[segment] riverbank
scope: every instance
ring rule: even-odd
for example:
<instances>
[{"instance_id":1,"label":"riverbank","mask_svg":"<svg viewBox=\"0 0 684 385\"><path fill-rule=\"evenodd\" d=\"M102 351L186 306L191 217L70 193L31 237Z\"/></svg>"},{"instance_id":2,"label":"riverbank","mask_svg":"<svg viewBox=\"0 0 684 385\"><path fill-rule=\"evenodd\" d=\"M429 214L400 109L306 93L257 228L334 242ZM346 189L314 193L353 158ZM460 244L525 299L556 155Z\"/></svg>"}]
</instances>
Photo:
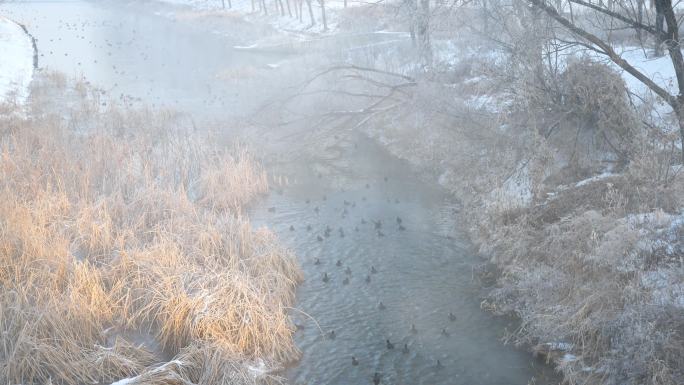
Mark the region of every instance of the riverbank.
<instances>
[{"instance_id":1,"label":"riverbank","mask_svg":"<svg viewBox=\"0 0 684 385\"><path fill-rule=\"evenodd\" d=\"M3 58L0 62L0 101L6 100L10 100L17 104L21 104L26 98L28 94L28 87L33 75L34 65L34 51L31 39L20 25L7 18L0 16L0 50L3 54Z\"/></svg>"}]
</instances>

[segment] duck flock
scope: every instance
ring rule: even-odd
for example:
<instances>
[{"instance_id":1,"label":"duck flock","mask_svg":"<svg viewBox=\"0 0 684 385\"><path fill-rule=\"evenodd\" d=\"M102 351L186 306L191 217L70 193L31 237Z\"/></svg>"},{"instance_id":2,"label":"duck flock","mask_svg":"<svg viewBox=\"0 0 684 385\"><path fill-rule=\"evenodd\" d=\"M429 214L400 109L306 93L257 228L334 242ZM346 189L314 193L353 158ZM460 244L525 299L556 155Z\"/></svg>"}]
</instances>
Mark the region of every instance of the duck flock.
<instances>
[{"instance_id":1,"label":"duck flock","mask_svg":"<svg viewBox=\"0 0 684 385\"><path fill-rule=\"evenodd\" d=\"M378 238L382 238L391 232L395 233L409 231L403 218L398 216L392 220L384 222L380 219L371 219L361 218L357 220L352 229L347 230L356 233L362 231L373 231ZM352 268L344 263L342 259L334 259L335 270L328 271L321 268L326 264L321 262L321 258L313 258L313 265L320 270L320 281L325 285L330 284L334 276L342 276L342 285L349 285L352 274ZM317 242L322 244L332 237L346 238L347 234L344 227L331 228L330 224L318 229L310 224L306 224L301 227L314 238ZM395 350L395 342L390 338L384 338L384 344L386 351L394 351L398 354L406 355L410 353L409 343L405 343ZM372 264L361 273L365 285L373 285L373 276L383 273ZM306 199L305 204L318 216L324 207L324 203L329 202L328 197L324 195L319 204L313 203L311 199ZM340 218L347 218L357 205L355 201L344 200ZM380 370L368 375L373 384L377 385L383 382L383 375ZM411 336L415 336L420 333L431 333L426 330L419 330L413 322L407 332ZM445 327L440 330L431 331L442 339L450 336L449 329ZM443 315L445 323L454 322L458 319L453 311ZM351 354L350 363L353 368L360 365L361 361L359 357ZM333 328L325 333L326 339L333 340L338 336ZM388 307L380 300L376 307L376 311L385 311ZM435 359L433 369L438 370L444 367L440 359ZM298 229L294 225L289 225L289 231L293 232ZM268 212L272 213L276 212L276 207L269 207ZM370 189L370 184L365 184L366 189ZM364 197L360 199L365 202L368 198ZM394 203L399 203L399 199L395 199ZM304 326L296 324L298 329ZM386 183L389 178L384 178Z\"/></svg>"}]
</instances>

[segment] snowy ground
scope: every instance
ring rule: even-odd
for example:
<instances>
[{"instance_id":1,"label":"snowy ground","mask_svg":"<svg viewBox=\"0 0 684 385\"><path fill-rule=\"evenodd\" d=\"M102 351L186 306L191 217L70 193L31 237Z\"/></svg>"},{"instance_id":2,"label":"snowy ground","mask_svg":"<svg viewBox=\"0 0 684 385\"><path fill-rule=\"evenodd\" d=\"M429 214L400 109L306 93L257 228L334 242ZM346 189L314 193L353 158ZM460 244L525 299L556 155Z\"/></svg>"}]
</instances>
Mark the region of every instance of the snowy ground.
<instances>
[{"instance_id":1,"label":"snowy ground","mask_svg":"<svg viewBox=\"0 0 684 385\"><path fill-rule=\"evenodd\" d=\"M17 102L21 102L27 97L28 91L28 87L33 75L33 50L31 40L19 25L4 17L0 16L0 52L2 52L2 60L0 60L0 101L13 100Z\"/></svg>"}]
</instances>

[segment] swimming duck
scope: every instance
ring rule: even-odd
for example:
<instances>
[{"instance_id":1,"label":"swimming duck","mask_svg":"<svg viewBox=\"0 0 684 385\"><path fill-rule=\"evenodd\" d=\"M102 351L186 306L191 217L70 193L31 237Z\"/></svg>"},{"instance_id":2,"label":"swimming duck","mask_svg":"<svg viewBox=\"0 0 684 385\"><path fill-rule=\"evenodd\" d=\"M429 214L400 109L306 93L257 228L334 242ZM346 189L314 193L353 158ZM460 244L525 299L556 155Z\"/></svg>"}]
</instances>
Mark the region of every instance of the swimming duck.
<instances>
[{"instance_id":1,"label":"swimming duck","mask_svg":"<svg viewBox=\"0 0 684 385\"><path fill-rule=\"evenodd\" d=\"M346 270L345 268L345 272L347 275L351 275L351 270L349 266L347 266Z\"/></svg>"},{"instance_id":2,"label":"swimming duck","mask_svg":"<svg viewBox=\"0 0 684 385\"><path fill-rule=\"evenodd\" d=\"M317 205L314 209L315 212L318 213L319 213L319 209Z\"/></svg>"},{"instance_id":3,"label":"swimming duck","mask_svg":"<svg viewBox=\"0 0 684 385\"><path fill-rule=\"evenodd\" d=\"M377 271L375 267L373 266L371 266L370 272L373 274L377 273Z\"/></svg>"},{"instance_id":4,"label":"swimming duck","mask_svg":"<svg viewBox=\"0 0 684 385\"><path fill-rule=\"evenodd\" d=\"M337 260L336 265L337 266L339 267L343 265L342 264L341 260Z\"/></svg>"},{"instance_id":5,"label":"swimming duck","mask_svg":"<svg viewBox=\"0 0 684 385\"><path fill-rule=\"evenodd\" d=\"M367 275L366 279L365 277L365 281L366 283L370 283L371 282L371 278L370 275Z\"/></svg>"},{"instance_id":6,"label":"swimming duck","mask_svg":"<svg viewBox=\"0 0 684 385\"><path fill-rule=\"evenodd\" d=\"M444 368L443 367L443 366L440 361L441 360L437 360L436 367L438 369Z\"/></svg>"},{"instance_id":7,"label":"swimming duck","mask_svg":"<svg viewBox=\"0 0 684 385\"><path fill-rule=\"evenodd\" d=\"M339 228L339 231L340 237L343 237L341 238L345 237L345 233L343 229L341 228Z\"/></svg>"},{"instance_id":8,"label":"swimming duck","mask_svg":"<svg viewBox=\"0 0 684 385\"><path fill-rule=\"evenodd\" d=\"M404 348L403 346L402 352L403 354L407 354L409 353L409 349L407 344L405 342Z\"/></svg>"},{"instance_id":9,"label":"swimming duck","mask_svg":"<svg viewBox=\"0 0 684 385\"><path fill-rule=\"evenodd\" d=\"M361 224L366 224L367 223L366 220L362 218L361 220Z\"/></svg>"},{"instance_id":10,"label":"swimming duck","mask_svg":"<svg viewBox=\"0 0 684 385\"><path fill-rule=\"evenodd\" d=\"M355 226L354 229L355 232L358 232L359 230L358 226Z\"/></svg>"},{"instance_id":11,"label":"swimming duck","mask_svg":"<svg viewBox=\"0 0 684 385\"><path fill-rule=\"evenodd\" d=\"M406 229L403 225L399 225L398 228L399 231L405 231Z\"/></svg>"},{"instance_id":12,"label":"swimming duck","mask_svg":"<svg viewBox=\"0 0 684 385\"><path fill-rule=\"evenodd\" d=\"M376 229L380 229L382 225L382 221L380 220L376 221L373 221L375 228Z\"/></svg>"},{"instance_id":13,"label":"swimming duck","mask_svg":"<svg viewBox=\"0 0 684 385\"><path fill-rule=\"evenodd\" d=\"M311 231L312 230L312 226L311 225L307 225L306 228L307 231Z\"/></svg>"},{"instance_id":14,"label":"swimming duck","mask_svg":"<svg viewBox=\"0 0 684 385\"><path fill-rule=\"evenodd\" d=\"M373 377L373 381L374 385L379 385L381 381L381 375L377 372L375 372Z\"/></svg>"},{"instance_id":15,"label":"swimming duck","mask_svg":"<svg viewBox=\"0 0 684 385\"><path fill-rule=\"evenodd\" d=\"M349 278L347 277L345 277L342 282L343 284L344 285L350 284L349 283Z\"/></svg>"},{"instance_id":16,"label":"swimming duck","mask_svg":"<svg viewBox=\"0 0 684 385\"><path fill-rule=\"evenodd\" d=\"M456 320L456 316L452 313L454 312L450 312L449 315L449 320L453 322L454 321Z\"/></svg>"},{"instance_id":17,"label":"swimming duck","mask_svg":"<svg viewBox=\"0 0 684 385\"><path fill-rule=\"evenodd\" d=\"M320 243L321 242L323 241L323 238L319 235L318 234L317 239Z\"/></svg>"},{"instance_id":18,"label":"swimming duck","mask_svg":"<svg viewBox=\"0 0 684 385\"><path fill-rule=\"evenodd\" d=\"M443 328L441 332L442 335L446 337L450 336L449 335L448 330L447 332L446 328Z\"/></svg>"},{"instance_id":19,"label":"swimming duck","mask_svg":"<svg viewBox=\"0 0 684 385\"><path fill-rule=\"evenodd\" d=\"M352 355L352 365L354 366L358 366L359 362L354 355L353 357Z\"/></svg>"},{"instance_id":20,"label":"swimming duck","mask_svg":"<svg viewBox=\"0 0 684 385\"><path fill-rule=\"evenodd\" d=\"M417 332L417 330L415 324L413 324L412 323L411 328L410 330L412 334L416 334Z\"/></svg>"},{"instance_id":21,"label":"swimming duck","mask_svg":"<svg viewBox=\"0 0 684 385\"><path fill-rule=\"evenodd\" d=\"M295 229L293 225L292 224L289 228L290 231L294 231Z\"/></svg>"},{"instance_id":22,"label":"swimming duck","mask_svg":"<svg viewBox=\"0 0 684 385\"><path fill-rule=\"evenodd\" d=\"M386 341L386 345L387 349L392 350L390 349L394 349L394 344L389 341L391 340L387 339Z\"/></svg>"},{"instance_id":23,"label":"swimming duck","mask_svg":"<svg viewBox=\"0 0 684 385\"><path fill-rule=\"evenodd\" d=\"M336 335L334 330L333 330L331 331L330 331L328 335L329 339L335 339Z\"/></svg>"},{"instance_id":24,"label":"swimming duck","mask_svg":"<svg viewBox=\"0 0 684 385\"><path fill-rule=\"evenodd\" d=\"M320 261L319 258L315 258L314 265L320 265Z\"/></svg>"},{"instance_id":25,"label":"swimming duck","mask_svg":"<svg viewBox=\"0 0 684 385\"><path fill-rule=\"evenodd\" d=\"M386 308L382 301L380 301L378 305L378 309L381 310L385 310Z\"/></svg>"},{"instance_id":26,"label":"swimming duck","mask_svg":"<svg viewBox=\"0 0 684 385\"><path fill-rule=\"evenodd\" d=\"M378 237L384 237L385 235L382 231L378 230L377 233Z\"/></svg>"},{"instance_id":27,"label":"swimming duck","mask_svg":"<svg viewBox=\"0 0 684 385\"><path fill-rule=\"evenodd\" d=\"M325 283L329 282L329 277L327 273L328 272L325 272L323 277L322 280Z\"/></svg>"},{"instance_id":28,"label":"swimming duck","mask_svg":"<svg viewBox=\"0 0 684 385\"><path fill-rule=\"evenodd\" d=\"M402 219L399 217L397 217L396 220L397 224L401 224L402 223Z\"/></svg>"}]
</instances>

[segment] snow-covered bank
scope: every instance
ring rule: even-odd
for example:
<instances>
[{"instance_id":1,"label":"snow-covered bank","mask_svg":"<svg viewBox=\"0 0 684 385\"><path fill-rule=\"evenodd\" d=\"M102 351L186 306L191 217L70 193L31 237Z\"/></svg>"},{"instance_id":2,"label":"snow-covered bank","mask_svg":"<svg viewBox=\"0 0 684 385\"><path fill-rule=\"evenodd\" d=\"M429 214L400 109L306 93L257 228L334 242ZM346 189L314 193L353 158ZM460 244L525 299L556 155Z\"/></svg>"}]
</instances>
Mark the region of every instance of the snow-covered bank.
<instances>
[{"instance_id":1,"label":"snow-covered bank","mask_svg":"<svg viewBox=\"0 0 684 385\"><path fill-rule=\"evenodd\" d=\"M304 0L298 1L284 0L277 2L267 2L266 7L266 12L260 10L258 0L214 0L210 1L202 0L156 0L161 2L183 6L195 11L209 13L221 12L227 16L238 16L243 17L247 20L265 22L275 29L282 32L311 35L331 35L338 32L341 17L340 12L349 9L368 5L370 3L351 0L347 1L339 0L325 2L325 18L328 29L324 28L323 15L323 10L319 1L311 1L311 16ZM312 15L315 23L310 23Z\"/></svg>"},{"instance_id":2,"label":"snow-covered bank","mask_svg":"<svg viewBox=\"0 0 684 385\"><path fill-rule=\"evenodd\" d=\"M28 87L33 75L33 59L34 53L31 39L25 32L20 25L0 15L0 52L2 52L2 58L0 61L0 100L5 101L8 99L13 99L17 102L23 102L28 94Z\"/></svg>"}]
</instances>

